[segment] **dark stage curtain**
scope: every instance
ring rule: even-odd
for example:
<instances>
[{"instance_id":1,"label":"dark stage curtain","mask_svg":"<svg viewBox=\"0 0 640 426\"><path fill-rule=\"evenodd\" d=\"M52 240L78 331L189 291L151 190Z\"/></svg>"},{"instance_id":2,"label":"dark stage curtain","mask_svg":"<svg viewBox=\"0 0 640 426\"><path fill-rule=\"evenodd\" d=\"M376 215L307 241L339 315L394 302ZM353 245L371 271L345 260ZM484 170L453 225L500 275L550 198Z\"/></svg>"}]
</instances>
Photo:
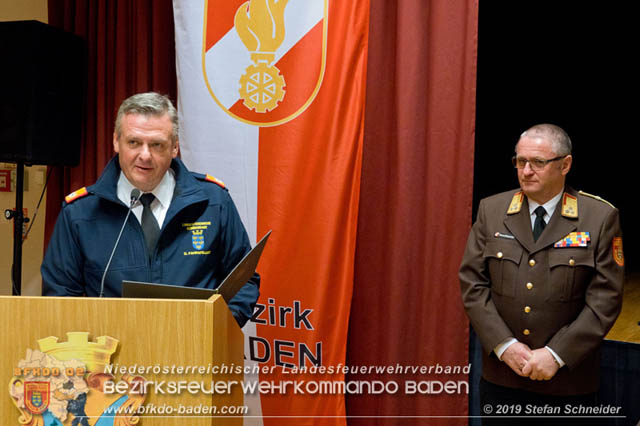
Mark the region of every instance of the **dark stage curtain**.
<instances>
[{"instance_id":1,"label":"dark stage curtain","mask_svg":"<svg viewBox=\"0 0 640 426\"><path fill-rule=\"evenodd\" d=\"M477 28L478 5L476 1L371 0L368 73L363 164L353 300L350 321L347 358L348 365L423 366L459 366L468 364L468 323L462 307L457 272L471 224ZM401 386L396 394L385 392L379 395L347 395L347 415L352 416L446 416L467 414L467 394L407 395L404 391L405 381L467 381L466 374L409 374L350 375L347 380L368 380L395 381ZM412 424L464 425L468 419L370 418L349 418L349 425L397 425Z\"/></svg>"},{"instance_id":2,"label":"dark stage curtain","mask_svg":"<svg viewBox=\"0 0 640 426\"><path fill-rule=\"evenodd\" d=\"M94 183L113 153L112 141L113 127L118 106L125 98L135 93L153 90L168 95L175 101L177 97L173 11L171 0L48 0L49 24L80 36L86 40L88 52L88 69L86 97L86 118L83 124L80 165L76 167L54 167L48 186L45 231L45 250L65 195L77 189Z\"/></svg>"},{"instance_id":3,"label":"dark stage curtain","mask_svg":"<svg viewBox=\"0 0 640 426\"><path fill-rule=\"evenodd\" d=\"M607 406L620 407L619 412L611 415L623 416L626 418L609 419L608 423L602 422L603 426L607 425L624 426L635 426L640 425L640 388L638 384L640 380L640 344L605 340L602 346L600 389L598 393L598 403Z\"/></svg>"}]
</instances>

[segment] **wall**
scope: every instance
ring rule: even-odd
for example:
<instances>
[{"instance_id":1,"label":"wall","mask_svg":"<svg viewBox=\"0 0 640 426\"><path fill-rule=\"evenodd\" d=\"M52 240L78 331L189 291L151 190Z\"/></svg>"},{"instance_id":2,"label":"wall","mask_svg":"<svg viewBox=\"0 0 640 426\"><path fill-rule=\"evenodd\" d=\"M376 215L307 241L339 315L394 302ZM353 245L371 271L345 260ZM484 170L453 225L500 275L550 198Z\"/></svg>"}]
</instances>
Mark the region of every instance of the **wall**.
<instances>
[{"instance_id":1,"label":"wall","mask_svg":"<svg viewBox=\"0 0 640 426\"><path fill-rule=\"evenodd\" d=\"M27 239L23 244L22 295L41 295L41 288L40 266L43 256L43 242L45 209L46 201L44 197L37 217ZM0 294L11 294L11 272L13 257L13 221L9 221L4 218L4 210L15 208L15 189L10 192L0 191ZM47 23L47 0L0 0L0 21L27 20L35 19ZM37 204L43 189L46 175L46 166L34 166L25 168L27 186L24 193L24 206L27 210L28 217L32 218ZM5 163L0 163L0 170L12 169L15 176L15 164Z\"/></svg>"},{"instance_id":2,"label":"wall","mask_svg":"<svg viewBox=\"0 0 640 426\"><path fill-rule=\"evenodd\" d=\"M46 23L48 22L48 17L47 0L0 0L0 21L29 20L37 20Z\"/></svg>"}]
</instances>

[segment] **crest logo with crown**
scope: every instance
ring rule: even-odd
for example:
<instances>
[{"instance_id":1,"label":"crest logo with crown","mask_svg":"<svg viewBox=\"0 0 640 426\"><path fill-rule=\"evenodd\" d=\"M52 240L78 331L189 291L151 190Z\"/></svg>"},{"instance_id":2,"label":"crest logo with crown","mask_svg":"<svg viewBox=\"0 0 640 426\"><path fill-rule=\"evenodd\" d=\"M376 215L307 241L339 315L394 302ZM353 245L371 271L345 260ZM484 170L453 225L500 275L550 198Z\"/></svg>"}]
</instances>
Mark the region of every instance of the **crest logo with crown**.
<instances>
[{"instance_id":1,"label":"crest logo with crown","mask_svg":"<svg viewBox=\"0 0 640 426\"><path fill-rule=\"evenodd\" d=\"M114 376L104 372L118 346L118 340L108 336L98 337L95 342L89 341L89 332L67 332L67 342L58 342L58 338L52 336L38 340L39 350L27 349L26 358L20 361L9 386L12 401L21 413L19 420L21 425L32 426L61 426L65 425L78 426L111 426L115 424L124 426L137 424L140 419L133 414L144 403L145 395L133 392L123 395L104 394L102 390L105 382L115 380ZM142 377L125 375L121 379L130 384L136 381L145 381ZM122 409L114 415L105 413L115 413L117 408Z\"/></svg>"}]
</instances>

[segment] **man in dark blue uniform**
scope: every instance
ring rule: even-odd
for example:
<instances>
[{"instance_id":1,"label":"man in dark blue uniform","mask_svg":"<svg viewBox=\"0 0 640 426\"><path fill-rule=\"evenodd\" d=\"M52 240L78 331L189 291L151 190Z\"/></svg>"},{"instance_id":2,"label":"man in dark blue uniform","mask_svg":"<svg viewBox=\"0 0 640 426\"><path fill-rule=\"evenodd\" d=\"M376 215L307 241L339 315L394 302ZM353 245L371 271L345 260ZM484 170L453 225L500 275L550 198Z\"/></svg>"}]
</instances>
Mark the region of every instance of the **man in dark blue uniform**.
<instances>
[{"instance_id":1,"label":"man in dark blue uniform","mask_svg":"<svg viewBox=\"0 0 640 426\"><path fill-rule=\"evenodd\" d=\"M43 294L47 296L100 296L120 297L122 280L152 282L215 289L250 249L249 239L233 202L223 183L213 177L190 172L177 156L179 151L177 112L169 99L156 93L136 94L125 100L118 111L113 141L116 156L110 161L96 183L66 196L42 265ZM259 276L255 274L228 304L237 322L242 325L250 318L259 294ZM128 211L132 191L135 187L144 193L132 209L102 286L101 282L108 260Z\"/></svg>"}]
</instances>

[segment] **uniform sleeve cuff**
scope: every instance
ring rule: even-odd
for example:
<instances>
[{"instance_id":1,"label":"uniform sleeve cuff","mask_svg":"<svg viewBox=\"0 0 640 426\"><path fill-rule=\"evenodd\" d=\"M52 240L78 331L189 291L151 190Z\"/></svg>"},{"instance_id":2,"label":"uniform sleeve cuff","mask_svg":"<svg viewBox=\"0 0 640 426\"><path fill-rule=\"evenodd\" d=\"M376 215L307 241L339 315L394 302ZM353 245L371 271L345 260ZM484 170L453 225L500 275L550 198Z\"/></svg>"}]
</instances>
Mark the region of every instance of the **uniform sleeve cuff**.
<instances>
[{"instance_id":1,"label":"uniform sleeve cuff","mask_svg":"<svg viewBox=\"0 0 640 426\"><path fill-rule=\"evenodd\" d=\"M502 355L506 350L508 347L517 342L517 338L509 337L499 344L494 348L494 352L498 358L499 359L501 360Z\"/></svg>"},{"instance_id":2,"label":"uniform sleeve cuff","mask_svg":"<svg viewBox=\"0 0 640 426\"><path fill-rule=\"evenodd\" d=\"M544 347L551 353L559 367L560 368L564 366L565 364L565 363L550 347L546 346Z\"/></svg>"}]
</instances>

